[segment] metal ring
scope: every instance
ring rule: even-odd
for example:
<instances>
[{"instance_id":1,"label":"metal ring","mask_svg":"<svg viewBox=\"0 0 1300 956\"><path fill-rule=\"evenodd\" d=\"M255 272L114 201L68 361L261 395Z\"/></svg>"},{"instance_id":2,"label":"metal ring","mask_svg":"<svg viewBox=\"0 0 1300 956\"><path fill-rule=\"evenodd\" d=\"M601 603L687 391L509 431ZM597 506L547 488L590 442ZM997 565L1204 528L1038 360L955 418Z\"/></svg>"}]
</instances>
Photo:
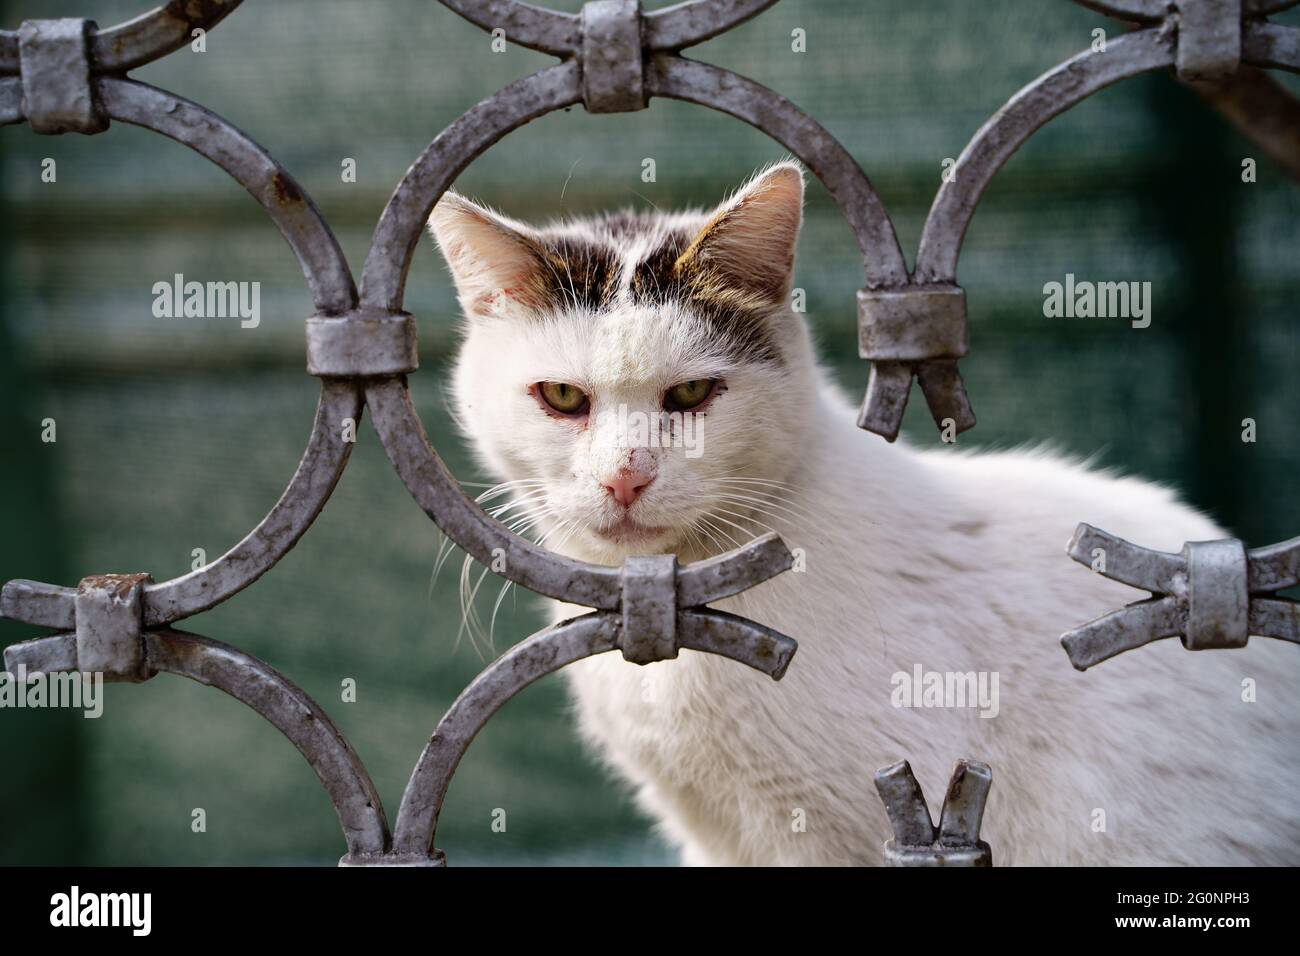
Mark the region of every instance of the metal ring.
<instances>
[{"instance_id":1,"label":"metal ring","mask_svg":"<svg viewBox=\"0 0 1300 956\"><path fill-rule=\"evenodd\" d=\"M352 276L337 241L315 207L286 171L255 142L207 109L168 92L132 80L104 77L94 80L110 118L152 130L188 146L231 174L266 210L294 252L306 278L316 310L323 315L346 312L357 304ZM326 503L350 455L353 443L342 440L341 419L359 422L362 409L361 386L350 381L324 381L308 446L285 492L264 519L234 547L206 566L170 581L147 586L144 595L144 626L156 627L208 609L252 583L293 547ZM3 591L6 614L28 623L58 628L75 626L75 589L10 581ZM0 79L0 125L21 121L21 112L13 106L20 82L15 78Z\"/></svg>"},{"instance_id":2,"label":"metal ring","mask_svg":"<svg viewBox=\"0 0 1300 956\"><path fill-rule=\"evenodd\" d=\"M194 28L211 29L236 8L243 0L203 0L198 4L182 0L173 0L165 5L108 29L98 31L90 37L92 72L99 74L124 73L171 53L188 43ZM20 70L17 33L3 29L0 33L0 74L15 74Z\"/></svg>"},{"instance_id":3,"label":"metal ring","mask_svg":"<svg viewBox=\"0 0 1300 956\"><path fill-rule=\"evenodd\" d=\"M444 6L488 32L501 28L509 42L561 57L578 55L582 44L580 15L562 12L514 0L439 0ZM778 0L686 0L671 7L642 14L644 43L647 49L676 51L712 38L755 16L774 4Z\"/></svg>"},{"instance_id":4,"label":"metal ring","mask_svg":"<svg viewBox=\"0 0 1300 956\"><path fill-rule=\"evenodd\" d=\"M438 818L451 778L476 735L501 706L534 681L580 659L620 649L620 617L600 612L585 615L544 630L512 647L468 685L444 715L422 753L406 786L394 829L392 852L399 861L416 861L438 857L433 846ZM780 680L795 650L795 641L761 625L724 612L707 610L680 614L678 647L730 657Z\"/></svg>"},{"instance_id":5,"label":"metal ring","mask_svg":"<svg viewBox=\"0 0 1300 956\"><path fill-rule=\"evenodd\" d=\"M607 610L618 608L622 590L618 570L577 561L545 552L492 518L464 493L430 443L401 379L368 382L365 390L372 422L396 471L422 508L457 545L489 567L496 548L510 553L504 575L531 590L555 598ZM432 209L460 172L507 133L546 113L582 102L581 67L572 59L525 77L476 105L437 136L413 164L395 190L380 219L362 272L361 297L363 308L400 312L412 256ZM793 150L825 183L842 207L862 249L868 284L906 283L907 270L891 221L861 168L830 134L781 96L747 79L708 65L665 54L653 58L647 73L647 92L709 106L750 123Z\"/></svg>"}]
</instances>

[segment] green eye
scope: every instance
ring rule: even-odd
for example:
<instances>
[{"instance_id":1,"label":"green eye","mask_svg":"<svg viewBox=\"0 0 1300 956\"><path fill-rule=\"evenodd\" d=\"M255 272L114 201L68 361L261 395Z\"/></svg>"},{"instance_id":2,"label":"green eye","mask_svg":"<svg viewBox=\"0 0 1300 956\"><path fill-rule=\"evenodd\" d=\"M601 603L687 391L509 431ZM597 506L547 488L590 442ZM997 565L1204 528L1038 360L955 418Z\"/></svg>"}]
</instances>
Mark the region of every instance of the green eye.
<instances>
[{"instance_id":1,"label":"green eye","mask_svg":"<svg viewBox=\"0 0 1300 956\"><path fill-rule=\"evenodd\" d=\"M670 388L665 397L665 404L669 410L685 411L698 406L712 393L716 379L698 379L681 383Z\"/></svg>"},{"instance_id":2,"label":"green eye","mask_svg":"<svg viewBox=\"0 0 1300 956\"><path fill-rule=\"evenodd\" d=\"M587 404L588 398L586 393L572 385L565 383L544 382L539 384L539 391L543 399L552 409L563 414L575 414L583 410Z\"/></svg>"}]
</instances>

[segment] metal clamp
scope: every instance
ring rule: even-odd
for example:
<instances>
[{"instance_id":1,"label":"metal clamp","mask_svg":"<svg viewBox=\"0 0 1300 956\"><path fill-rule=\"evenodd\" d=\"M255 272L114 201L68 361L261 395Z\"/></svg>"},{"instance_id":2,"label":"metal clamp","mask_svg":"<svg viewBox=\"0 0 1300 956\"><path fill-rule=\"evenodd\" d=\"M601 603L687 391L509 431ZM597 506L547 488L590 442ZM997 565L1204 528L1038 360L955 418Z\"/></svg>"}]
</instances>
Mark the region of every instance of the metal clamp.
<instances>
[{"instance_id":1,"label":"metal clamp","mask_svg":"<svg viewBox=\"0 0 1300 956\"><path fill-rule=\"evenodd\" d=\"M677 658L678 652L676 628L677 614L677 561L675 555L627 556L622 569L622 627L620 646L625 660L642 665L658 661Z\"/></svg>"},{"instance_id":2,"label":"metal clamp","mask_svg":"<svg viewBox=\"0 0 1300 956\"><path fill-rule=\"evenodd\" d=\"M91 21L73 18L23 21L18 32L23 113L34 132L42 134L60 134L68 132L95 134L108 129L109 119L101 105L91 80L90 36L97 26Z\"/></svg>"},{"instance_id":3,"label":"metal clamp","mask_svg":"<svg viewBox=\"0 0 1300 956\"><path fill-rule=\"evenodd\" d=\"M875 290L865 289L858 291L859 355L873 362L866 395L857 426L894 441L899 432L913 377L917 378L936 424L941 428L949 418L958 434L974 426L975 419L955 360L969 353L965 290L953 284L933 284Z\"/></svg>"},{"instance_id":4,"label":"metal clamp","mask_svg":"<svg viewBox=\"0 0 1300 956\"><path fill-rule=\"evenodd\" d=\"M644 109L648 104L644 83L644 62L640 0L590 0L583 5L581 12L582 45L581 52L583 102L589 113L629 112Z\"/></svg>"},{"instance_id":5,"label":"metal clamp","mask_svg":"<svg viewBox=\"0 0 1300 956\"><path fill-rule=\"evenodd\" d=\"M1213 80L1225 78L1235 73L1240 65L1242 49L1242 0L1173 0L1178 14L1178 36L1176 60L1177 76L1182 80Z\"/></svg>"},{"instance_id":6,"label":"metal clamp","mask_svg":"<svg viewBox=\"0 0 1300 956\"><path fill-rule=\"evenodd\" d=\"M405 312L390 312L362 307L341 315L321 315L309 317L306 322L307 365L310 375L344 377L401 375L416 371L419 365L416 322L413 316Z\"/></svg>"},{"instance_id":7,"label":"metal clamp","mask_svg":"<svg viewBox=\"0 0 1300 956\"><path fill-rule=\"evenodd\" d=\"M1187 650L1244 648L1251 634L1300 643L1300 603L1277 597L1275 592L1300 583L1300 538L1248 552L1238 539L1186 543L1179 555L1143 548L1086 524L1080 524L1066 549L1070 557L1110 579L1150 592L1151 597L1106 615L1062 635L1061 641L1075 669L1083 670L1120 653L1166 637L1179 636Z\"/></svg>"},{"instance_id":8,"label":"metal clamp","mask_svg":"<svg viewBox=\"0 0 1300 956\"><path fill-rule=\"evenodd\" d=\"M153 676L146 659L143 635L143 587L151 578L147 573L94 575L81 580L75 599L75 628L77 669L85 673L102 672L106 679L127 682L141 682Z\"/></svg>"},{"instance_id":9,"label":"metal clamp","mask_svg":"<svg viewBox=\"0 0 1300 956\"><path fill-rule=\"evenodd\" d=\"M990 867L992 863L990 846L979 839L981 822L991 783L991 770L988 765L970 760L959 760L955 765L943 805L939 828L934 827L922 790L907 760L877 770L874 779L895 836L885 843L885 864L894 867Z\"/></svg>"}]
</instances>

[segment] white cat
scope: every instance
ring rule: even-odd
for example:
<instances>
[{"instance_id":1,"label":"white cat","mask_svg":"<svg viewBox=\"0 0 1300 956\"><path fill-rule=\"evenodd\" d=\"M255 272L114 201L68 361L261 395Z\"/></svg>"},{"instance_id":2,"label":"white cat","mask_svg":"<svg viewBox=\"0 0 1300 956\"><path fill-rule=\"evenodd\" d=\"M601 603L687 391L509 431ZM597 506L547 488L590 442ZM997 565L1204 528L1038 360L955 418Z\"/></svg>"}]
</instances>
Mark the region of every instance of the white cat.
<instances>
[{"instance_id":1,"label":"white cat","mask_svg":"<svg viewBox=\"0 0 1300 956\"><path fill-rule=\"evenodd\" d=\"M786 162L764 171L711 213L632 214L533 229L449 193L436 207L430 225L448 260L468 322L454 381L460 419L485 466L520 493L512 516L548 536L548 547L591 562L619 565L627 554L676 552L684 562L729 549L771 528L806 555L806 572L788 572L717 605L793 636L800 648L780 683L731 660L685 651L678 659L639 667L609 653L568 667L582 728L692 864L874 864L891 832L872 781L874 770L908 758L936 813L956 758L989 762L995 776L982 831L997 864L1300 864L1300 648L1257 637L1244 650L1191 653L1167 639L1077 673L1059 644L1060 633L1143 596L1068 560L1063 547L1081 520L1143 545L1170 551L1226 533L1159 486L1093 472L1040 451L979 454L891 445L855 427L855 410L816 363L808 328L787 306L804 195L801 170ZM919 665L926 671L996 673L997 716L981 717L979 707L898 708L895 676ZM700 448L627 447L626 422L667 410L696 418ZM1247 677L1256 683L1258 702L1242 700ZM556 604L557 621L586 609Z\"/></svg>"}]
</instances>

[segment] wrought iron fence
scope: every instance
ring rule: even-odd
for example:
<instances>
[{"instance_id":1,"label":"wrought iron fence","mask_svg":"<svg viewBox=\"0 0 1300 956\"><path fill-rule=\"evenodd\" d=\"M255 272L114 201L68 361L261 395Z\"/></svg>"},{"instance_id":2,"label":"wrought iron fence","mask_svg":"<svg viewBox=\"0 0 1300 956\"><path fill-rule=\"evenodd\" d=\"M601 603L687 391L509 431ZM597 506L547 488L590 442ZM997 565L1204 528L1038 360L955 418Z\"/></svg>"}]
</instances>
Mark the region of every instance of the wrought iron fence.
<instances>
[{"instance_id":1,"label":"wrought iron fence","mask_svg":"<svg viewBox=\"0 0 1300 956\"><path fill-rule=\"evenodd\" d=\"M984 189L1015 150L1046 122L1109 84L1169 66L1182 78L1228 80L1211 99L1274 152L1284 154L1297 132L1244 109L1230 84L1243 64L1300 72L1300 32L1265 19L1299 0L1075 0L1134 25L1133 31L1057 66L1016 94L970 141L936 195L910 272L888 213L861 167L827 131L789 100L745 77L682 55L682 51L756 16L777 0L691 0L646 13L638 0L590 0L574 15L509 0L440 0L462 17L519 45L555 55L560 60L486 98L439 134L409 168L378 221L358 289L333 234L307 195L280 164L239 130L204 107L125 75L188 44L193 31L214 28L241 0L175 0L134 20L103 31L86 19L33 20L0 35L0 126L26 121L37 134L99 133L116 120L150 129L190 147L228 172L268 212L299 260L315 306L306 323L307 369L322 382L309 444L284 494L258 526L219 559L176 579L157 583L144 573L92 575L73 588L15 579L0 594L2 616L59 632L7 648L6 668L29 673L96 672L116 681L141 682L165 671L216 687L254 709L290 739L311 765L335 805L347 844L343 865L442 865L435 825L450 779L475 735L503 703L538 678L587 656L616 651L638 665L675 658L681 648L726 656L780 680L796 651L796 641L752 621L708 607L789 569L792 553L771 533L722 556L681 568L672 556L632 557L620 568L591 565L553 554L508 530L464 494L431 445L412 404L405 379L419 368L414 319L402 306L412 254L433 206L463 169L509 132L545 113L579 104L592 113L636 111L658 96L700 104L741 119L779 141L820 178L845 214L863 257L864 287L857 293L860 355L873 363L858 425L893 441L915 378L938 426L956 434L976 424L957 364L969 349L965 293L955 278L963 236ZM366 769L326 712L284 676L237 648L171 628L175 622L215 606L254 582L290 550L322 510L349 458L352 431L366 407L391 463L418 504L450 539L494 572L537 593L594 609L526 638L489 665L452 704L418 759L392 829ZM1160 636L1182 635L1189 649L1243 646L1249 633L1300 642L1300 605L1274 595L1300 580L1300 538L1247 554L1240 542L1190 543L1181 557L1146 551L1081 524L1069 553L1087 564L1094 545L1114 552L1107 575L1152 592L1153 598L1065 635L1070 660L1081 669ZM895 833L885 858L893 865L988 865L992 856L978 834L992 773L983 763L958 762L937 828L906 762L883 769L875 779ZM1252 95L1278 105L1291 103L1282 88L1253 79Z\"/></svg>"}]
</instances>

